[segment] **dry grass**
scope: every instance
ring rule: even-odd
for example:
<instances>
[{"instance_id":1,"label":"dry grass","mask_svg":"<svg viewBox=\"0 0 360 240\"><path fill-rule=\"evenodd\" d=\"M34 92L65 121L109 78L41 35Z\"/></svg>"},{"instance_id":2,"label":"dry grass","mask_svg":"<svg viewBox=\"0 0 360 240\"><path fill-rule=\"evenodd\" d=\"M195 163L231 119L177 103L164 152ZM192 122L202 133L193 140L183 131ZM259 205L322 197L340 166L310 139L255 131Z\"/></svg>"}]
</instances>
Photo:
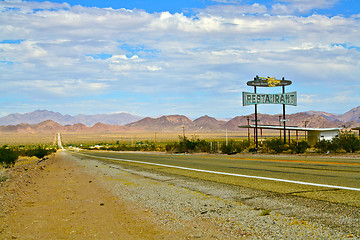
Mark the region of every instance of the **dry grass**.
<instances>
[{"instance_id":1,"label":"dry grass","mask_svg":"<svg viewBox=\"0 0 360 240\"><path fill-rule=\"evenodd\" d=\"M171 141L175 141L179 140L179 136L183 136L183 132L181 130L177 132L146 132L102 133L61 133L63 144L86 144L109 143L116 143L118 140L120 144L135 143L141 141L149 141L154 142L156 137L156 143L165 143ZM56 144L56 139L57 135L53 133L0 133L0 146L5 145L29 145L48 144L46 145ZM189 139L195 138L200 140L204 139L208 141L225 141L226 137L225 131L221 132L185 132L185 136ZM238 131L228 131L227 133L228 139L239 140L244 140L248 138L248 134L246 129ZM270 131L263 131L262 141L270 137L278 137L280 132L268 130ZM254 131L250 130L251 140L253 140ZM261 135L259 130L259 143L261 140ZM296 135L291 135L294 140ZM303 139L303 136L299 136L299 139Z\"/></svg>"},{"instance_id":2,"label":"dry grass","mask_svg":"<svg viewBox=\"0 0 360 240\"><path fill-rule=\"evenodd\" d=\"M87 144L110 143L116 143L118 140L120 144L124 144L135 143L141 141L147 141L154 142L156 137L156 143L166 143L170 141L179 141L179 136L183 136L183 134L180 130L179 132L147 132L143 133L139 132L113 133L61 133L63 144ZM196 138L201 140L204 139L208 141L225 141L226 137L225 131L223 132L186 132L185 135L188 139ZM231 131L227 132L228 140L244 140L248 138L247 129L242 131ZM264 132L262 139L264 142L266 138L278 137L279 132L270 131ZM253 132L251 132L251 139L253 142ZM259 131L259 143L261 140L261 136ZM299 136L299 140L304 138L303 136ZM291 139L295 139L294 134Z\"/></svg>"},{"instance_id":3,"label":"dry grass","mask_svg":"<svg viewBox=\"0 0 360 240\"><path fill-rule=\"evenodd\" d=\"M44 144L49 145L56 144L56 135L52 133L1 133L0 136L0 146L7 145L13 146L22 145L35 145Z\"/></svg>"},{"instance_id":4,"label":"dry grass","mask_svg":"<svg viewBox=\"0 0 360 240\"><path fill-rule=\"evenodd\" d=\"M120 144L131 143L135 143L141 141L149 141L153 142L156 140L157 143L173 141L179 140L179 136L183 136L182 132L168 132L138 133L132 133L126 132L128 133L65 133L61 134L63 143L66 144L86 144L109 143L116 143L118 140ZM225 141L226 136L225 132L204 132L198 133L188 132L185 134L188 139L196 138L201 139L221 141ZM247 138L247 132L228 132L228 138L242 140Z\"/></svg>"}]
</instances>

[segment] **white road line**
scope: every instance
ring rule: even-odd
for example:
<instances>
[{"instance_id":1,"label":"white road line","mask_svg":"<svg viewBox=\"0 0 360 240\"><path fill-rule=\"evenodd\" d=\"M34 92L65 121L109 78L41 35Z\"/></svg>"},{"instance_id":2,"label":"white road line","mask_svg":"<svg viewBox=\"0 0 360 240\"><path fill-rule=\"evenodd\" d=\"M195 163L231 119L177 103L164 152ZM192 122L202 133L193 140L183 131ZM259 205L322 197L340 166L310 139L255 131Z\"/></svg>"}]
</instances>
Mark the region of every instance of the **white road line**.
<instances>
[{"instance_id":1,"label":"white road line","mask_svg":"<svg viewBox=\"0 0 360 240\"><path fill-rule=\"evenodd\" d=\"M151 165L166 167L170 168L174 168L192 171L208 173L223 175L241 177L266 180L281 182L292 183L296 184L312 186L330 188L348 190L356 191L360 191L360 188L356 188L340 186L323 184L312 183L306 182L289 180L265 177L247 175L231 173L222 172L207 170L198 169L183 167L170 165L154 163L140 161L134 160L123 159L97 156L80 153L71 152L77 154L94 158L98 158L111 160L115 160L127 162L137 163Z\"/></svg>"}]
</instances>

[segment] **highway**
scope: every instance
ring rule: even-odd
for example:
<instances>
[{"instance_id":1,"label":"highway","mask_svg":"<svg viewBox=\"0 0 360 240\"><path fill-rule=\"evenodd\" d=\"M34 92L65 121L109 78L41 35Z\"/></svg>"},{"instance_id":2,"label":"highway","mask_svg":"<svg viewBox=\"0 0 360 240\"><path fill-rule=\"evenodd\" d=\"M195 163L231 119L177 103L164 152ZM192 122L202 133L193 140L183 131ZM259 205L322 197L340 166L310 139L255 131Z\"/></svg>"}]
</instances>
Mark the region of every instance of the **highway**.
<instances>
[{"instance_id":1,"label":"highway","mask_svg":"<svg viewBox=\"0 0 360 240\"><path fill-rule=\"evenodd\" d=\"M296 156L247 154L248 155L219 155L205 154L181 155L138 153L110 152L104 151L80 151L80 153L70 152L82 158L89 158L116 164L124 165L162 173L189 177L256 189L279 193L283 193L324 200L328 200L360 206L360 159L356 158L346 157ZM59 136L59 142L61 145L60 134Z\"/></svg>"},{"instance_id":2,"label":"highway","mask_svg":"<svg viewBox=\"0 0 360 240\"><path fill-rule=\"evenodd\" d=\"M85 151L81 151L81 153L73 153L80 157L93 158L102 161L131 166L174 175L178 175L223 183L228 184L273 192L290 194L324 200L328 200L360 206L360 159L350 158L303 157L299 156L263 155L237 155L233 156L221 155L179 155L157 154Z\"/></svg>"},{"instance_id":3,"label":"highway","mask_svg":"<svg viewBox=\"0 0 360 240\"><path fill-rule=\"evenodd\" d=\"M59 148L63 150L64 150L64 148L62 144L61 138L61 134L59 133L57 133L58 143Z\"/></svg>"}]
</instances>

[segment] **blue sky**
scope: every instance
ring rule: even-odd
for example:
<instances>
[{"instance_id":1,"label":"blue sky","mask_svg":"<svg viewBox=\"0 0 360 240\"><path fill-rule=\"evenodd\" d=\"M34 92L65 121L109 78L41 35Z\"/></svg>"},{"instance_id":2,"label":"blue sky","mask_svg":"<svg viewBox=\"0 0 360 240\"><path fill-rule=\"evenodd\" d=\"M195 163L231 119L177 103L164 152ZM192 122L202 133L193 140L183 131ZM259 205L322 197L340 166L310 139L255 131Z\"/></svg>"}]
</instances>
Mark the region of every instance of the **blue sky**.
<instances>
[{"instance_id":1,"label":"blue sky","mask_svg":"<svg viewBox=\"0 0 360 240\"><path fill-rule=\"evenodd\" d=\"M143 0L125 1L32 1L6 0L0 2L0 113L0 117L15 112L23 113L41 109L45 109L73 115L80 113L86 114L128 112L142 116L157 116L163 114L181 114L194 118L207 114L219 118L227 118L253 113L253 107L243 107L241 97L242 91L253 91L245 84L256 75L290 79L294 82L286 91L298 91L298 107L287 106L288 113L312 110L341 114L360 104L360 5L358 0L273 0L269 1L237 0L223 0L147 1ZM282 111L281 105L259 105L259 113L277 114ZM273 93L281 92L281 88L262 88L257 91Z\"/></svg>"}]
</instances>

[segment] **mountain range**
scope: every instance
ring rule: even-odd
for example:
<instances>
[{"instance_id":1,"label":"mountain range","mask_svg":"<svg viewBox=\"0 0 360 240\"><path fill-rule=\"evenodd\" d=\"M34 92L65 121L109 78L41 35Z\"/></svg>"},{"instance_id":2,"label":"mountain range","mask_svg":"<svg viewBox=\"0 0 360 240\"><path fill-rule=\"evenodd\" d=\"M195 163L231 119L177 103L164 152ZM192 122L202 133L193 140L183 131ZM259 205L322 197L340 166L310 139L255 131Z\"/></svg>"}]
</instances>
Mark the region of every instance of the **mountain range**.
<instances>
[{"instance_id":1,"label":"mountain range","mask_svg":"<svg viewBox=\"0 0 360 240\"><path fill-rule=\"evenodd\" d=\"M21 114L17 113L8 115L4 117L0 118L0 126L23 124L37 124L43 122L47 120L52 120L62 125L71 125L79 123L83 124L87 126L92 126L99 122L112 125L125 125L139 120L143 118L143 117L138 116L127 113L100 114L93 115L89 115L79 114L75 116L67 115L69 114L63 115L60 113L51 111L43 110L36 110L36 111L28 113Z\"/></svg>"},{"instance_id":2,"label":"mountain range","mask_svg":"<svg viewBox=\"0 0 360 240\"><path fill-rule=\"evenodd\" d=\"M183 126L187 131L202 132L208 132L223 131L226 129L230 131L239 131L238 126L243 125L252 124L251 120L254 119L254 114L247 116L238 116L228 121L215 119L206 115L194 120L182 115L170 115L153 118L147 117L143 118L126 113L89 115L77 115L74 117L44 110L39 110L31 113L21 114L12 114L0 119L0 123L6 126L0 126L0 132L36 133L43 132L131 132L135 131L148 132L167 132L176 131L181 132ZM324 112L319 112L313 111L290 114L285 117L289 119L288 126L311 127L340 127L344 126L351 127L360 127L360 105L341 115L331 114ZM259 124L264 125L276 125L280 124L279 119L280 114L273 115L263 114L258 114ZM13 118L13 124L6 125L3 123L9 123Z\"/></svg>"},{"instance_id":3,"label":"mountain range","mask_svg":"<svg viewBox=\"0 0 360 240\"><path fill-rule=\"evenodd\" d=\"M358 106L343 114L333 114L325 112L317 111L308 111L307 113L311 115L317 115L322 116L328 120L332 121L339 120L337 121L348 122L353 121L360 122L360 106Z\"/></svg>"}]
</instances>

